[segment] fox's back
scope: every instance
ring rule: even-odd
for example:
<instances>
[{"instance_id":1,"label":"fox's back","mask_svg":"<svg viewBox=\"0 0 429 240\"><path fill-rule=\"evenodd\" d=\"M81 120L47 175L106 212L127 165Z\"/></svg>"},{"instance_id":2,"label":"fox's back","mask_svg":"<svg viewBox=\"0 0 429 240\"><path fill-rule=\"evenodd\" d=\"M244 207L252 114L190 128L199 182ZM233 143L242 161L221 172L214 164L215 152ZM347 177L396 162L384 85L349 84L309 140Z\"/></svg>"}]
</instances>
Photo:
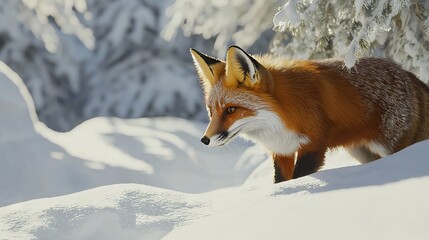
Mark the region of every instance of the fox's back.
<instances>
[{"instance_id":1,"label":"fox's back","mask_svg":"<svg viewBox=\"0 0 429 240\"><path fill-rule=\"evenodd\" d=\"M341 59L333 59L305 61L313 67L305 67L310 70L311 74L304 77L319 87L319 97L322 106L333 121L348 122L355 127L362 127L360 131L366 131L362 128L370 129L370 123L377 124L374 128L379 128L383 135L383 140L391 143L389 147L394 148L402 148L409 143L401 144L406 138L406 142L423 140L429 136L429 121L423 119L429 116L429 88L413 74L403 69L391 60L382 58L361 58L354 67L350 70L345 67ZM419 126L418 130L422 132L420 137L417 131L410 137L406 136L415 126ZM360 121L354 122L346 116L352 116L353 119L360 119Z\"/></svg>"}]
</instances>

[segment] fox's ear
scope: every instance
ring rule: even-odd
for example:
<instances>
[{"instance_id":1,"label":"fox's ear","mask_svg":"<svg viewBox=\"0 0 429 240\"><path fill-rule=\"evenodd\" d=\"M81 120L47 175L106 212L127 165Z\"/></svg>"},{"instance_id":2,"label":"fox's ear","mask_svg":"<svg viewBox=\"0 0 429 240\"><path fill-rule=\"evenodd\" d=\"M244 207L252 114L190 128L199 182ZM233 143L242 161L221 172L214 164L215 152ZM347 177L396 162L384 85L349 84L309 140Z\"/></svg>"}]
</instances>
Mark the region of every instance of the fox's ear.
<instances>
[{"instance_id":1,"label":"fox's ear","mask_svg":"<svg viewBox=\"0 0 429 240\"><path fill-rule=\"evenodd\" d=\"M207 94L207 90L213 86L215 82L214 76L213 67L216 64L221 63L221 61L215 58L203 54L196 50L191 48L190 51L196 68L199 76L203 84L204 89Z\"/></svg>"},{"instance_id":2,"label":"fox's ear","mask_svg":"<svg viewBox=\"0 0 429 240\"><path fill-rule=\"evenodd\" d=\"M228 84L234 85L243 85L249 88L252 88L260 83L260 74L259 70L263 67L256 60L238 46L234 45L228 48L226 59L227 62L226 67L227 78Z\"/></svg>"}]
</instances>

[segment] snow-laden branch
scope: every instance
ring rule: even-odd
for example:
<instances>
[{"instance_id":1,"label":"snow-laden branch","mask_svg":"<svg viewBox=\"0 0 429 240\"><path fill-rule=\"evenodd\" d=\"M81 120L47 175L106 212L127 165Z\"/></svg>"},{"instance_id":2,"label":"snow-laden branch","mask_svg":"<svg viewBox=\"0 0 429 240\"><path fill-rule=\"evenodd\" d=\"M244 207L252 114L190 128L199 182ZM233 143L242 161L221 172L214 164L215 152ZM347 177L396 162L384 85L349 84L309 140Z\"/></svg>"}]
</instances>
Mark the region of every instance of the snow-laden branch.
<instances>
[{"instance_id":1,"label":"snow-laden branch","mask_svg":"<svg viewBox=\"0 0 429 240\"><path fill-rule=\"evenodd\" d=\"M420 1L396 0L392 1L384 0L359 0L351 1L333 0L329 1L317 0L289 0L278 11L273 20L275 27L279 32L273 42L273 50L278 53L299 58L319 58L340 56L344 58L345 67L352 68L359 57L370 55L382 56L392 58L406 68L415 72L425 82L429 82L429 75L428 68L429 64L428 17L429 3Z\"/></svg>"},{"instance_id":2,"label":"snow-laden branch","mask_svg":"<svg viewBox=\"0 0 429 240\"><path fill-rule=\"evenodd\" d=\"M215 38L214 50L217 51L218 55L224 57L227 47L233 42L245 48L249 47L256 42L263 32L272 27L272 18L275 13L277 3L274 1L259 1L255 0L249 1L236 0L228 1L216 1L204 0L200 1L188 0L176 0L168 9L167 14L171 17L163 31L164 38L169 41L174 37L180 28L187 37L193 34L201 35L205 38Z\"/></svg>"}]
</instances>

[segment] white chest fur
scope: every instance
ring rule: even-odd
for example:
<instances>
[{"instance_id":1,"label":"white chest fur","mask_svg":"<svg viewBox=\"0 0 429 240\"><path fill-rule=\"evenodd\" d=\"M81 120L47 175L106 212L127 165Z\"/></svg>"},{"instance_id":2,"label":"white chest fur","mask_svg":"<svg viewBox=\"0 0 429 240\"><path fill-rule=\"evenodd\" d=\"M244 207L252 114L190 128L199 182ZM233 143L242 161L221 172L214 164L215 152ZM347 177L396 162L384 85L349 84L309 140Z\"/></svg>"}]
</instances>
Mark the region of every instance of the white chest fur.
<instances>
[{"instance_id":1,"label":"white chest fur","mask_svg":"<svg viewBox=\"0 0 429 240\"><path fill-rule=\"evenodd\" d=\"M293 131L287 129L279 117L273 112L266 110L259 110L256 116L251 117L247 119L248 123L244 132L245 137L258 143L262 145L270 151L274 153L285 155L292 155L299 149L300 145L308 143L308 138Z\"/></svg>"}]
</instances>

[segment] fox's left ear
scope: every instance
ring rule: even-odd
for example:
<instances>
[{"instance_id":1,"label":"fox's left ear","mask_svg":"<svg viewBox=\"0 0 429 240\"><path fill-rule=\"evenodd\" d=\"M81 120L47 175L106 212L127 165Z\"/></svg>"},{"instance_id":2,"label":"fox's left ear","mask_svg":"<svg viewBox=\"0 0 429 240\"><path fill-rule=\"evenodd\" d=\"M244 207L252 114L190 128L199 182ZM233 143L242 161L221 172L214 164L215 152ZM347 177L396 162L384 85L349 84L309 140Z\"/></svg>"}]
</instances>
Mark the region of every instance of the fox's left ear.
<instances>
[{"instance_id":1,"label":"fox's left ear","mask_svg":"<svg viewBox=\"0 0 429 240\"><path fill-rule=\"evenodd\" d=\"M262 70L263 66L242 49L239 47L234 45L228 48L226 59L227 64L226 65L227 81L231 81L227 84L236 85L243 85L249 88L254 88L255 86L260 84L260 70Z\"/></svg>"},{"instance_id":2,"label":"fox's left ear","mask_svg":"<svg viewBox=\"0 0 429 240\"><path fill-rule=\"evenodd\" d=\"M214 67L218 64L223 62L217 59L206 55L196 50L191 48L190 51L196 68L205 92L207 94L213 86L215 84L216 80L214 74Z\"/></svg>"}]
</instances>

